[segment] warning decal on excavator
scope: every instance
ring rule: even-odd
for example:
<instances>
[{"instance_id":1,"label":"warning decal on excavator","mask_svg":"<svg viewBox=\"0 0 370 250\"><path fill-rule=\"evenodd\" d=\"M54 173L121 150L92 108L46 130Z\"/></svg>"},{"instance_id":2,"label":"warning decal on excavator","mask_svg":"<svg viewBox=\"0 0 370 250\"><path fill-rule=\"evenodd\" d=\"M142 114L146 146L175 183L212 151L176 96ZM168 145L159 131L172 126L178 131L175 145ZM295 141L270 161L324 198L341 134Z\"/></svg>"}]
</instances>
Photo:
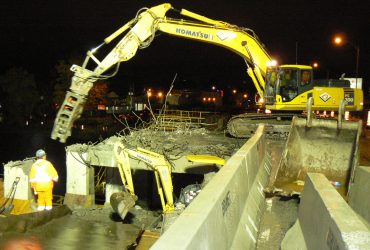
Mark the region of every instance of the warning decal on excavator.
<instances>
[{"instance_id":1,"label":"warning decal on excavator","mask_svg":"<svg viewBox=\"0 0 370 250\"><path fill-rule=\"evenodd\" d=\"M327 102L331 97L328 93L324 92L324 93L320 95L320 98L325 102Z\"/></svg>"}]
</instances>

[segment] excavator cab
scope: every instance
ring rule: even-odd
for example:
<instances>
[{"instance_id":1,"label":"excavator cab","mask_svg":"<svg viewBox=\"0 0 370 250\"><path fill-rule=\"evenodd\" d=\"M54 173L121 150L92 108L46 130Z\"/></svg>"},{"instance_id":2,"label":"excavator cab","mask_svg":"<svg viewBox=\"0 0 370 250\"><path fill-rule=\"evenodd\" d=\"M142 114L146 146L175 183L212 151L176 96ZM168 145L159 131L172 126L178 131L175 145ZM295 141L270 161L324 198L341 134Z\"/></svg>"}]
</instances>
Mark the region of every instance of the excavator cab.
<instances>
[{"instance_id":1,"label":"excavator cab","mask_svg":"<svg viewBox=\"0 0 370 250\"><path fill-rule=\"evenodd\" d=\"M279 95L281 98L281 102L286 103L291 101L295 98L300 94L305 92L308 90L313 88L313 82L312 84L313 74L311 66L295 65L283 65L279 67L274 67L268 68L266 76L266 90L265 99L267 105L273 105L278 97Z\"/></svg>"}]
</instances>

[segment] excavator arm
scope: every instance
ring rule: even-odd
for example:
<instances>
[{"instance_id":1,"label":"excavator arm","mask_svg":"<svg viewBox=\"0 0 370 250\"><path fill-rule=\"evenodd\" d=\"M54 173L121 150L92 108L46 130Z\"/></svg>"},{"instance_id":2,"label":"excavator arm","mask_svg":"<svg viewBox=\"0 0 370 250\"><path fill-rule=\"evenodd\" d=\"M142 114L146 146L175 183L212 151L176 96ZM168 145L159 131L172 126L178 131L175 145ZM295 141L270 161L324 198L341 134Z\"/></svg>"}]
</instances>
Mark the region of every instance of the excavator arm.
<instances>
[{"instance_id":1,"label":"excavator arm","mask_svg":"<svg viewBox=\"0 0 370 250\"><path fill-rule=\"evenodd\" d=\"M74 73L71 84L70 89L67 93L64 101L59 110L55 120L51 138L55 140L59 139L59 141L64 143L71 134L71 128L75 120L80 117L89 92L95 82L100 79L105 79L114 76L115 72L111 75L102 75L113 66L117 64L117 72L120 62L130 60L136 53L138 49L146 47L150 41L154 36L154 24L159 18L163 18L166 12L171 8L171 4L163 4L152 8L144 10L133 19L111 35L105 39L103 44L92 50L87 52L87 56L82 66L74 65L70 68ZM126 34L101 62L94 54L101 46L109 43L128 29L130 29ZM92 70L86 69L91 58L97 66Z\"/></svg>"},{"instance_id":2,"label":"excavator arm","mask_svg":"<svg viewBox=\"0 0 370 250\"><path fill-rule=\"evenodd\" d=\"M166 3L149 9L145 7L139 11L135 18L130 21L104 40L104 43L92 50L87 52L86 58L82 66L74 65L70 68L74 73L70 89L67 93L64 101L59 110L55 120L51 138L64 143L71 134L71 129L74 121L80 117L89 92L95 82L100 79L106 79L115 75L121 62L130 60L136 54L137 50L148 47L153 39L157 31L187 39L214 44L228 49L242 56L247 65L247 71L253 82L260 96L263 96L265 89L265 85L264 77L266 73L266 68L271 59L252 30L223 22L214 20L183 9L180 14L196 20L197 21L189 21L177 19L171 19L166 17L166 12L172 8L171 4ZM94 54L101 46L109 43L125 32L127 32L117 44L101 62ZM116 71L109 75L103 74L116 64ZM98 66L90 70L86 68L91 60Z\"/></svg>"},{"instance_id":3,"label":"excavator arm","mask_svg":"<svg viewBox=\"0 0 370 250\"><path fill-rule=\"evenodd\" d=\"M162 207L164 212L167 213L174 211L173 189L171 173L171 166L165 158L164 156L148 150L142 148L138 148L130 149L120 142L116 142L114 146L114 154L121 177L123 183L125 187L128 192L133 198L135 200L137 199L134 192L134 188L132 178L129 157L142 161L146 163L151 167L154 172L156 180L158 192L160 197ZM129 199L131 204L132 199Z\"/></svg>"}]
</instances>

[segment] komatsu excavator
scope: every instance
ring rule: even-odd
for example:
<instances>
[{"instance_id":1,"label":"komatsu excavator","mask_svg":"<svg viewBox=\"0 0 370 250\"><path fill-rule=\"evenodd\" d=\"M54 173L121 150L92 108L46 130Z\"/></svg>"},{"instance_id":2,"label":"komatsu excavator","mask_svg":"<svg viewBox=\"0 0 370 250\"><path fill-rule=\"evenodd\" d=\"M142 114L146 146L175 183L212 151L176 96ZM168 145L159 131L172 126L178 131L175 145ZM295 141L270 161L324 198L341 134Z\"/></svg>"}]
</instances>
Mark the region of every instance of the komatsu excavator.
<instances>
[{"instance_id":1,"label":"komatsu excavator","mask_svg":"<svg viewBox=\"0 0 370 250\"><path fill-rule=\"evenodd\" d=\"M111 203L115 211L124 219L127 213L129 208L134 206L137 199L134 190L134 186L132 177L129 157L143 161L153 169L155 175L158 192L161 202L162 208L164 213L169 213L174 210L173 189L171 171L171 166L164 156L151 151L146 150L142 148L129 148L120 142L116 142L114 146L114 157L117 164L120 175L126 191L120 193L116 193L111 196Z\"/></svg>"},{"instance_id":2,"label":"komatsu excavator","mask_svg":"<svg viewBox=\"0 0 370 250\"><path fill-rule=\"evenodd\" d=\"M97 79L105 79L115 75L121 62L130 60L136 53L138 49L143 49L149 46L158 31L164 33L182 38L218 45L238 54L245 60L248 74L252 80L259 96L259 103L269 110L276 111L302 111L306 109L307 100L313 96L312 110L338 110L342 99L346 100L346 110L359 111L363 108L363 94L361 89L351 89L348 81L342 80L327 80L317 81L313 80L313 67L301 65L278 65L269 55L253 30L224 22L211 19L183 9L179 13L195 20L172 19L165 15L170 10L176 10L168 2L151 8L144 8L138 11L137 16L105 39L103 43L96 48L87 52L87 56L82 66L74 65L70 68L74 73L70 88L60 109L55 120L51 138L64 143L71 134L71 128L75 120L79 118L82 113L89 91ZM245 114L231 119L228 125L228 131L232 136L243 137L250 129L243 129L248 123ZM96 51L102 46L110 43L121 35L123 36L113 49L100 61L95 55ZM91 60L97 65L91 69L86 68ZM109 75L104 74L115 65L115 71ZM285 115L278 115L276 119L282 119ZM254 119L266 118L258 115Z\"/></svg>"},{"instance_id":3,"label":"komatsu excavator","mask_svg":"<svg viewBox=\"0 0 370 250\"><path fill-rule=\"evenodd\" d=\"M122 182L125 188L123 192L114 193L110 198L110 202L114 210L119 214L122 219L124 219L130 208L134 206L137 199L134 189L134 185L131 171L130 158L131 158L145 162L151 169L154 173L158 191L164 215L173 212L175 209L173 194L172 175L172 169L171 165L164 155L138 147L130 147L119 141L114 143L114 158L121 177ZM186 157L189 161L201 163L214 164L221 166L225 165L225 160L216 156L208 155L187 155Z\"/></svg>"}]
</instances>

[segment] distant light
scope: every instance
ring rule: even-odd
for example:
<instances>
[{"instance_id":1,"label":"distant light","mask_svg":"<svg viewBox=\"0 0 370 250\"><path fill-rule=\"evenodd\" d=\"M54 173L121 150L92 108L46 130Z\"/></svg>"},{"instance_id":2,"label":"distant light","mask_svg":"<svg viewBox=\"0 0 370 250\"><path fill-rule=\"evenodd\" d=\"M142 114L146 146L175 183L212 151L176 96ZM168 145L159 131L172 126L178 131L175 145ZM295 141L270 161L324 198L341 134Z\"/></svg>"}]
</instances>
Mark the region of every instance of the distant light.
<instances>
[{"instance_id":1,"label":"distant light","mask_svg":"<svg viewBox=\"0 0 370 250\"><path fill-rule=\"evenodd\" d=\"M257 101L260 103L264 103L264 98L261 98Z\"/></svg>"},{"instance_id":2,"label":"distant light","mask_svg":"<svg viewBox=\"0 0 370 250\"><path fill-rule=\"evenodd\" d=\"M214 86L212 86L212 90L215 90L217 88Z\"/></svg>"},{"instance_id":3,"label":"distant light","mask_svg":"<svg viewBox=\"0 0 370 250\"><path fill-rule=\"evenodd\" d=\"M234 94L238 93L237 92L237 90L235 89L231 92Z\"/></svg>"},{"instance_id":4,"label":"distant light","mask_svg":"<svg viewBox=\"0 0 370 250\"><path fill-rule=\"evenodd\" d=\"M273 67L277 66L277 61L275 60L270 60L272 61L267 61L266 64L267 67Z\"/></svg>"},{"instance_id":5,"label":"distant light","mask_svg":"<svg viewBox=\"0 0 370 250\"><path fill-rule=\"evenodd\" d=\"M367 126L370 126L370 111L368 111L367 124Z\"/></svg>"},{"instance_id":6,"label":"distant light","mask_svg":"<svg viewBox=\"0 0 370 250\"><path fill-rule=\"evenodd\" d=\"M152 93L148 91L147 94L148 97L151 97L152 95Z\"/></svg>"},{"instance_id":7,"label":"distant light","mask_svg":"<svg viewBox=\"0 0 370 250\"><path fill-rule=\"evenodd\" d=\"M244 94L243 97L244 98L246 99L248 96L247 94ZM264 99L262 98L261 98L262 100Z\"/></svg>"},{"instance_id":8,"label":"distant light","mask_svg":"<svg viewBox=\"0 0 370 250\"><path fill-rule=\"evenodd\" d=\"M363 106L364 105L363 102L360 102L360 106Z\"/></svg>"},{"instance_id":9,"label":"distant light","mask_svg":"<svg viewBox=\"0 0 370 250\"><path fill-rule=\"evenodd\" d=\"M339 45L340 44L341 44L343 40L342 39L341 37L337 36L334 38L334 43Z\"/></svg>"},{"instance_id":10,"label":"distant light","mask_svg":"<svg viewBox=\"0 0 370 250\"><path fill-rule=\"evenodd\" d=\"M331 111L331 112L330 116L333 117L334 117L334 111Z\"/></svg>"},{"instance_id":11,"label":"distant light","mask_svg":"<svg viewBox=\"0 0 370 250\"><path fill-rule=\"evenodd\" d=\"M203 97L203 101L206 101L206 97Z\"/></svg>"},{"instance_id":12,"label":"distant light","mask_svg":"<svg viewBox=\"0 0 370 250\"><path fill-rule=\"evenodd\" d=\"M314 68L318 68L318 66L319 66L317 62L314 62L313 65Z\"/></svg>"},{"instance_id":13,"label":"distant light","mask_svg":"<svg viewBox=\"0 0 370 250\"><path fill-rule=\"evenodd\" d=\"M81 125L81 130L84 130L84 125Z\"/></svg>"},{"instance_id":14,"label":"distant light","mask_svg":"<svg viewBox=\"0 0 370 250\"><path fill-rule=\"evenodd\" d=\"M162 97L163 93L162 92L158 92L158 97Z\"/></svg>"},{"instance_id":15,"label":"distant light","mask_svg":"<svg viewBox=\"0 0 370 250\"><path fill-rule=\"evenodd\" d=\"M30 125L29 124L28 120L27 122L26 120L26 126Z\"/></svg>"},{"instance_id":16,"label":"distant light","mask_svg":"<svg viewBox=\"0 0 370 250\"><path fill-rule=\"evenodd\" d=\"M208 101L211 101L211 99L212 98L208 97Z\"/></svg>"},{"instance_id":17,"label":"distant light","mask_svg":"<svg viewBox=\"0 0 370 250\"><path fill-rule=\"evenodd\" d=\"M349 120L350 116L350 112L348 111L346 111L344 116L345 118L345 120Z\"/></svg>"},{"instance_id":18,"label":"distant light","mask_svg":"<svg viewBox=\"0 0 370 250\"><path fill-rule=\"evenodd\" d=\"M265 111L266 114L271 114L273 112L271 110L267 109Z\"/></svg>"},{"instance_id":19,"label":"distant light","mask_svg":"<svg viewBox=\"0 0 370 250\"><path fill-rule=\"evenodd\" d=\"M212 100L215 101L216 101L216 98L214 96Z\"/></svg>"},{"instance_id":20,"label":"distant light","mask_svg":"<svg viewBox=\"0 0 370 250\"><path fill-rule=\"evenodd\" d=\"M45 124L43 123L45 122L41 121L41 125Z\"/></svg>"}]
</instances>

